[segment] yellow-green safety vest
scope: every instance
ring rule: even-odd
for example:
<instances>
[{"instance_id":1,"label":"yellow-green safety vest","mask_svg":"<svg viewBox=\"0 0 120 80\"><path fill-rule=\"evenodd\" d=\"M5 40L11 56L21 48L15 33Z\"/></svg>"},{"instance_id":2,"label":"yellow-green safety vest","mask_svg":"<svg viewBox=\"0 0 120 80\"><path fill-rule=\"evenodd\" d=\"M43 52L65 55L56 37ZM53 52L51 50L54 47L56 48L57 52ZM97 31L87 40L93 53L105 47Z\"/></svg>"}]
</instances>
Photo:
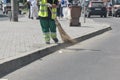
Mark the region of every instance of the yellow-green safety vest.
<instances>
[{"instance_id":1,"label":"yellow-green safety vest","mask_svg":"<svg viewBox=\"0 0 120 80\"><path fill-rule=\"evenodd\" d=\"M47 11L48 7L47 4L46 6L47 0L41 0L40 5L40 7L38 15L42 17L48 17L48 9ZM52 19L55 19L57 15L56 16L57 12L57 9L55 8L50 9L52 10ZM54 0L53 0L53 4L54 2Z\"/></svg>"}]
</instances>

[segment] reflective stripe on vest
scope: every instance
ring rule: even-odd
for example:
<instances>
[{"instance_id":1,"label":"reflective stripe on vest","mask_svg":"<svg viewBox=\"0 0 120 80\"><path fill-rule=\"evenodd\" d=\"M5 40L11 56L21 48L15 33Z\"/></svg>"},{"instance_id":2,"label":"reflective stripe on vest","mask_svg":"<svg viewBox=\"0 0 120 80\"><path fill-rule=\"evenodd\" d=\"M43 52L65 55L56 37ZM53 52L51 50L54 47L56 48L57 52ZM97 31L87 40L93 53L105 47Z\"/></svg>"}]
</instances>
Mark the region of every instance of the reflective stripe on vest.
<instances>
[{"instance_id":1,"label":"reflective stripe on vest","mask_svg":"<svg viewBox=\"0 0 120 80\"><path fill-rule=\"evenodd\" d=\"M48 12L46 4L48 2L45 0L41 0L40 5L40 7L38 15L42 17L47 17L48 16Z\"/></svg>"},{"instance_id":2,"label":"reflective stripe on vest","mask_svg":"<svg viewBox=\"0 0 120 80\"><path fill-rule=\"evenodd\" d=\"M56 8L52 8L52 19L55 19L57 15L56 16L57 12L57 9Z\"/></svg>"},{"instance_id":3,"label":"reflective stripe on vest","mask_svg":"<svg viewBox=\"0 0 120 80\"><path fill-rule=\"evenodd\" d=\"M38 15L42 17L48 17L48 9L47 11L48 7L45 5L47 2L47 0L42 0L40 3L40 7ZM50 18L55 19L57 15L57 9L56 8L52 8L52 17ZM54 0L53 0L53 4L54 2Z\"/></svg>"}]
</instances>

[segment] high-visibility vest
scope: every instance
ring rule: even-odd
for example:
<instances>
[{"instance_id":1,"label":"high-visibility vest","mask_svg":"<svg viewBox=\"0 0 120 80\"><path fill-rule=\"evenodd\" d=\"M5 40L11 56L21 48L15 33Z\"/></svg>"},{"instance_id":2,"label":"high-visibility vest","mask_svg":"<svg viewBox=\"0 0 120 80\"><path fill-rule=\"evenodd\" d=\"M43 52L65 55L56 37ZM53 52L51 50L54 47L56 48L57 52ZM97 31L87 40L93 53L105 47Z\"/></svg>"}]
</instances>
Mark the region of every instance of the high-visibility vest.
<instances>
[{"instance_id":1,"label":"high-visibility vest","mask_svg":"<svg viewBox=\"0 0 120 80\"><path fill-rule=\"evenodd\" d=\"M41 0L40 5L39 11L38 15L42 17L48 17L48 6L46 6L47 0ZM51 10L52 14L52 19L55 19L57 15L56 16L57 12L57 9L56 8L52 8ZM53 0L53 4L54 2L54 0Z\"/></svg>"}]
</instances>

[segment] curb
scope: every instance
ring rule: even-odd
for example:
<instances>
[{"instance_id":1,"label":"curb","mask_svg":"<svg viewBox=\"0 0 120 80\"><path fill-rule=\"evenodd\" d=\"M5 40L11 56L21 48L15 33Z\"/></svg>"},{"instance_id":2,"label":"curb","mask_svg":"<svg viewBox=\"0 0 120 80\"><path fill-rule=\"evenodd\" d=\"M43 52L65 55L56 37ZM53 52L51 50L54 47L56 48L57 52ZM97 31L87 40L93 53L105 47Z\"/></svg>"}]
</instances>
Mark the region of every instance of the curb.
<instances>
[{"instance_id":1,"label":"curb","mask_svg":"<svg viewBox=\"0 0 120 80\"><path fill-rule=\"evenodd\" d=\"M6 61L2 63L0 63L0 78L1 78L6 75L20 68L21 68L26 65L31 63L32 62L41 58L54 52L63 48L68 47L74 45L74 44L72 44L68 43L70 44L66 43L61 43L56 45L50 46L49 46L46 48L40 49L42 50L35 51L23 56L16 58L14 58L10 60ZM91 38L101 34L107 31L111 30L113 29L109 26L110 27L105 28L89 34L73 39L77 41L78 42L74 43L76 44L83 41Z\"/></svg>"},{"instance_id":2,"label":"curb","mask_svg":"<svg viewBox=\"0 0 120 80\"><path fill-rule=\"evenodd\" d=\"M1 19L3 17L7 17L9 16L3 15L0 14Z\"/></svg>"}]
</instances>

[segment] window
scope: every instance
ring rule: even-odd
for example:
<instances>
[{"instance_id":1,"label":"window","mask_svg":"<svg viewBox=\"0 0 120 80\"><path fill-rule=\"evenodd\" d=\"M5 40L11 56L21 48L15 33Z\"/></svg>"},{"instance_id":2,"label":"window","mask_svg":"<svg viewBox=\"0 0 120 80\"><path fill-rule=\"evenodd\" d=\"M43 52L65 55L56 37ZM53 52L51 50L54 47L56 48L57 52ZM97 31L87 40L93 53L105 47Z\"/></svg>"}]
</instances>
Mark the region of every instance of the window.
<instances>
[{"instance_id":1,"label":"window","mask_svg":"<svg viewBox=\"0 0 120 80\"><path fill-rule=\"evenodd\" d=\"M103 2L92 2L92 7L103 7L104 6Z\"/></svg>"}]
</instances>

